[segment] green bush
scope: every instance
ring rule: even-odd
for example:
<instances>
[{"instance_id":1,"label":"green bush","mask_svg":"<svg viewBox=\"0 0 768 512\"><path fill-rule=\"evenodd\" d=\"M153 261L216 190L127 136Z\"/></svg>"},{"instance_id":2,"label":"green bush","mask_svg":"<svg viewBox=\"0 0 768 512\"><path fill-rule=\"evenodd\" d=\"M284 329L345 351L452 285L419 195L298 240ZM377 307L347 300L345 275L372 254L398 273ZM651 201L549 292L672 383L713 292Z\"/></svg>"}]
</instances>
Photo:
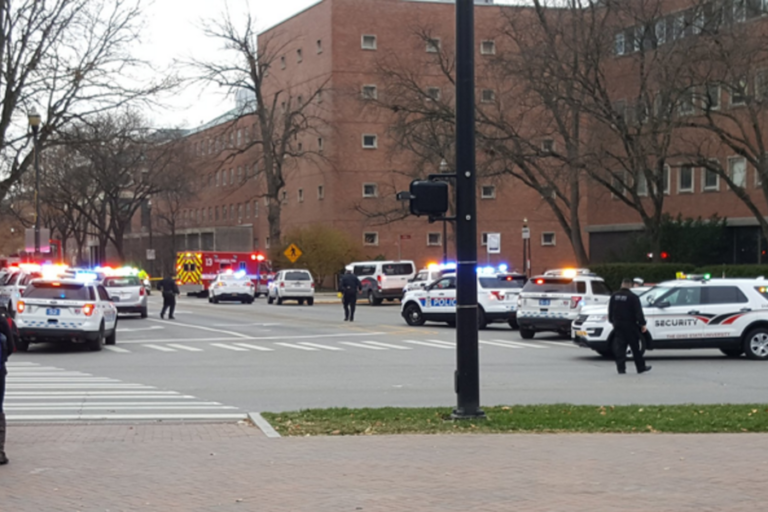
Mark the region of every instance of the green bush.
<instances>
[{"instance_id":1,"label":"green bush","mask_svg":"<svg viewBox=\"0 0 768 512\"><path fill-rule=\"evenodd\" d=\"M639 277L649 284L675 279L677 271L689 274L711 274L712 278L728 277L733 278L741 277L748 278L763 276L768 277L768 265L718 265L699 267L689 264L659 263L614 263L608 264L591 265L589 269L604 279L611 289L615 290L619 288L624 277L632 278Z\"/></svg>"},{"instance_id":2,"label":"green bush","mask_svg":"<svg viewBox=\"0 0 768 512\"><path fill-rule=\"evenodd\" d=\"M728 277L733 278L741 277L748 278L752 278L762 276L768 277L768 265L712 265L710 266L700 267L696 269L695 273L700 274L710 273L712 278Z\"/></svg>"}]
</instances>

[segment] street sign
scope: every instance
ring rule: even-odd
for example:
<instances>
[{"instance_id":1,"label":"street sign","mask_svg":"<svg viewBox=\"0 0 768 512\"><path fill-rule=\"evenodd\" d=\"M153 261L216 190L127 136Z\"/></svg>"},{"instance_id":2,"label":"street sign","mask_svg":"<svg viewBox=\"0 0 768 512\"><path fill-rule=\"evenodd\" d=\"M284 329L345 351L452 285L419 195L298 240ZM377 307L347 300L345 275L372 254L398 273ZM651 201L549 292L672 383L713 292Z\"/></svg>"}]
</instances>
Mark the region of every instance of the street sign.
<instances>
[{"instance_id":1,"label":"street sign","mask_svg":"<svg viewBox=\"0 0 768 512\"><path fill-rule=\"evenodd\" d=\"M303 253L295 244L291 244L284 252L285 256L293 263L300 258Z\"/></svg>"},{"instance_id":2,"label":"street sign","mask_svg":"<svg viewBox=\"0 0 768 512\"><path fill-rule=\"evenodd\" d=\"M156 253L155 249L147 249L146 252L146 259L149 260L155 260L156 258Z\"/></svg>"},{"instance_id":3,"label":"street sign","mask_svg":"<svg viewBox=\"0 0 768 512\"><path fill-rule=\"evenodd\" d=\"M499 254L501 251L501 233L487 233L487 252L490 254Z\"/></svg>"},{"instance_id":4,"label":"street sign","mask_svg":"<svg viewBox=\"0 0 768 512\"><path fill-rule=\"evenodd\" d=\"M525 240L530 239L530 230L528 227L524 227L522 230L522 238Z\"/></svg>"}]
</instances>

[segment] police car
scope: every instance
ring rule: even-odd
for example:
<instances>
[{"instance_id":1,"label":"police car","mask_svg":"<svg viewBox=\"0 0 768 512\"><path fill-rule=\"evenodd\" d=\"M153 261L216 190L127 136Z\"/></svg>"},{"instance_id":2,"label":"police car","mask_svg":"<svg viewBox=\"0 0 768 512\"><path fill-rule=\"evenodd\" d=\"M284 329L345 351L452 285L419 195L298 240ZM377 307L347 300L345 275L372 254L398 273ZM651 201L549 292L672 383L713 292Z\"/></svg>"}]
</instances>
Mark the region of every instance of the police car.
<instances>
[{"instance_id":1,"label":"police car","mask_svg":"<svg viewBox=\"0 0 768 512\"><path fill-rule=\"evenodd\" d=\"M112 345L116 344L117 311L103 285L97 282L95 274L91 276L81 275L77 278L51 279L36 279L29 284L16 305L16 321L19 329L21 340L17 348L21 351L26 351L30 343L50 341L70 341L87 343L89 349L95 351L101 350L103 344Z\"/></svg>"},{"instance_id":2,"label":"police car","mask_svg":"<svg viewBox=\"0 0 768 512\"><path fill-rule=\"evenodd\" d=\"M106 275L103 279L102 283L109 294L111 300L115 305L120 314L130 313L138 314L143 318L147 318L148 314L148 306L147 293L144 285L139 278L139 270L129 267L124 267L116 269L108 268L101 269Z\"/></svg>"},{"instance_id":3,"label":"police car","mask_svg":"<svg viewBox=\"0 0 768 512\"><path fill-rule=\"evenodd\" d=\"M502 322L507 323L514 329L517 325L515 320L517 297L526 281L526 275L503 272L491 272L487 270L478 272L478 325L480 329L486 328L489 323ZM422 326L426 321L445 322L454 327L456 320L456 273L446 275L422 289L408 291L402 301L401 314L409 326Z\"/></svg>"},{"instance_id":4,"label":"police car","mask_svg":"<svg viewBox=\"0 0 768 512\"><path fill-rule=\"evenodd\" d=\"M255 287L253 283L247 276L245 271L234 272L230 271L218 274L209 287L209 302L217 304L221 301L238 301L244 304L249 304L253 303L255 295Z\"/></svg>"},{"instance_id":5,"label":"police car","mask_svg":"<svg viewBox=\"0 0 768 512\"><path fill-rule=\"evenodd\" d=\"M34 279L45 277L55 277L65 271L66 266L49 264L43 265L32 263L22 263L10 268L0 286L0 303L5 304L9 313L13 316L15 315L17 302L28 285Z\"/></svg>"},{"instance_id":6,"label":"police car","mask_svg":"<svg viewBox=\"0 0 768 512\"><path fill-rule=\"evenodd\" d=\"M603 279L586 269L560 269L546 272L542 275L529 279L519 296L517 310L517 321L519 325L521 337L525 339L532 339L537 332L552 331L560 333L563 337L571 337L571 323L578 318L583 307L598 305L606 305L610 299L611 291Z\"/></svg>"},{"instance_id":7,"label":"police car","mask_svg":"<svg viewBox=\"0 0 768 512\"><path fill-rule=\"evenodd\" d=\"M403 295L412 290L423 289L428 285L449 273L455 273L456 269L456 263L446 263L440 264L432 263L425 268L420 270L413 278L409 280L403 289Z\"/></svg>"},{"instance_id":8,"label":"police car","mask_svg":"<svg viewBox=\"0 0 768 512\"><path fill-rule=\"evenodd\" d=\"M640 296L648 331L642 342L641 350L710 348L719 350L728 357L738 357L745 353L749 359L768 360L768 280L763 278L751 279L710 279L709 275L696 276L684 276L680 279L661 283ZM613 332L607 317L607 306L584 309L583 313L573 324L574 343L589 348L605 356L612 356Z\"/></svg>"}]
</instances>

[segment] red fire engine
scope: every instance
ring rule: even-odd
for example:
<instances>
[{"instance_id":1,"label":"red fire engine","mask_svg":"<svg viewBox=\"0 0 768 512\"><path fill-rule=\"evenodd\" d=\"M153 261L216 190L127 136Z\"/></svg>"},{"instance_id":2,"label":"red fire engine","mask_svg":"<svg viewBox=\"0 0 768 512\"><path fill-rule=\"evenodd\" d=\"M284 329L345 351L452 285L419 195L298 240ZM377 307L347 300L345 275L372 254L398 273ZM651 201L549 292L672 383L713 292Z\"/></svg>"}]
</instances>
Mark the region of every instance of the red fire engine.
<instances>
[{"instance_id":1,"label":"red fire engine","mask_svg":"<svg viewBox=\"0 0 768 512\"><path fill-rule=\"evenodd\" d=\"M275 277L270 263L263 253L257 252L190 251L177 252L176 268L178 285L184 286L183 291L194 292L202 292L198 294L206 297L210 283L216 278L219 273L228 271L237 272L244 271L246 275L256 286L256 297L267 293L269 281Z\"/></svg>"}]
</instances>

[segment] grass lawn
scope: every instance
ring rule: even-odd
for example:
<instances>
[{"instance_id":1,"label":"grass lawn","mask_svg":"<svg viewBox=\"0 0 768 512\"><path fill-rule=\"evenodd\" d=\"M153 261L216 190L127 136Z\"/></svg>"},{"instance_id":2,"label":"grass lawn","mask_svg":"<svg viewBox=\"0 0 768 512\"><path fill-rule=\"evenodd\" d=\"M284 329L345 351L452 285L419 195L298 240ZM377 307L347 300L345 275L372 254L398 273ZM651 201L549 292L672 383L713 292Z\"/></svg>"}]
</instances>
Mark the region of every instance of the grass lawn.
<instances>
[{"instance_id":1,"label":"grass lawn","mask_svg":"<svg viewBox=\"0 0 768 512\"><path fill-rule=\"evenodd\" d=\"M723 433L768 432L768 404L647 406L643 405L621 406L580 406L565 404L485 407L486 420L450 420L451 409L447 408L314 409L281 413L261 413L282 436L333 435L364 435L533 432L626 433Z\"/></svg>"}]
</instances>

